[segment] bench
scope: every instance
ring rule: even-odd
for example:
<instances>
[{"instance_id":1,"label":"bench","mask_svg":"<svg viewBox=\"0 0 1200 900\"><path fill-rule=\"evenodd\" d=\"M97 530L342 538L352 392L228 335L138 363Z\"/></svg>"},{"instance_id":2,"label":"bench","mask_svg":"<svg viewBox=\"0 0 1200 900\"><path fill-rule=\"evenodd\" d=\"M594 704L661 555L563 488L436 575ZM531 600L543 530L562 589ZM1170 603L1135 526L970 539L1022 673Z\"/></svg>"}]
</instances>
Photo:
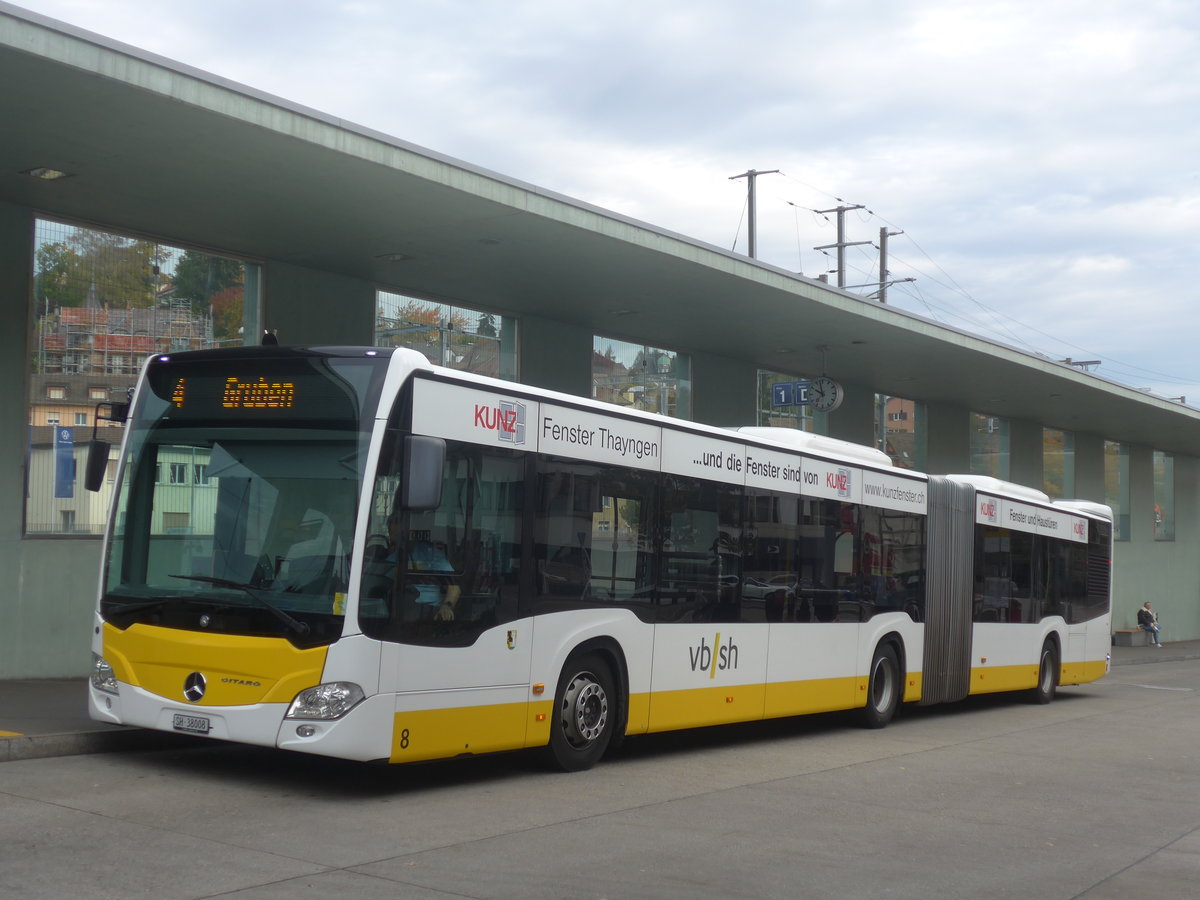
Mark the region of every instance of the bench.
<instances>
[{"instance_id":1,"label":"bench","mask_svg":"<svg viewBox=\"0 0 1200 900\"><path fill-rule=\"evenodd\" d=\"M1113 632L1113 646L1127 646L1131 647L1140 646L1146 646L1149 644L1148 633L1139 628L1131 629L1118 629Z\"/></svg>"}]
</instances>

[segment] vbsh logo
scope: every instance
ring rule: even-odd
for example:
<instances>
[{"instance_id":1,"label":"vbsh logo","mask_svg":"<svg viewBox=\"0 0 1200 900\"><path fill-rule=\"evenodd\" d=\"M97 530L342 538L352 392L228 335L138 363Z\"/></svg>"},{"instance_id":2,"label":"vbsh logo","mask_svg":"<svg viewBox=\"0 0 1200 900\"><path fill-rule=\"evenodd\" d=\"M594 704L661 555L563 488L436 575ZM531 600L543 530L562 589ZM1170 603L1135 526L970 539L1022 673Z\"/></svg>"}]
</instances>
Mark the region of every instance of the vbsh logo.
<instances>
[{"instance_id":1,"label":"vbsh logo","mask_svg":"<svg viewBox=\"0 0 1200 900\"><path fill-rule=\"evenodd\" d=\"M730 636L724 644L721 643L721 635L717 632L712 646L708 645L706 639L702 637L699 645L688 648L691 671L709 672L709 678L715 678L716 671L721 671L738 668L738 648Z\"/></svg>"}]
</instances>

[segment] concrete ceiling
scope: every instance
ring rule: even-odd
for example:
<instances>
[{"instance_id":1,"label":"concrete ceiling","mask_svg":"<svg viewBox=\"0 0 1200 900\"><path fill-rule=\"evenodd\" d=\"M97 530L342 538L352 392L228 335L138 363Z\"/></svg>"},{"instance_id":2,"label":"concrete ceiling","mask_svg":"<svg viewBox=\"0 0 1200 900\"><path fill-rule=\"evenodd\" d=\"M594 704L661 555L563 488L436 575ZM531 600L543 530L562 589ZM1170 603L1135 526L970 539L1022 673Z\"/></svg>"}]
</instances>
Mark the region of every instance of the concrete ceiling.
<instances>
[{"instance_id":1,"label":"concrete ceiling","mask_svg":"<svg viewBox=\"0 0 1200 900\"><path fill-rule=\"evenodd\" d=\"M562 320L599 333L743 361L774 370L808 375L820 371L823 345L829 375L885 393L1035 422L1200 456L1200 412L861 298L725 251L469 165L0 3L0 122L0 199L50 216L95 222L164 240L351 275L396 290L504 312ZM72 177L48 183L19 173L41 165L67 171Z\"/></svg>"}]
</instances>

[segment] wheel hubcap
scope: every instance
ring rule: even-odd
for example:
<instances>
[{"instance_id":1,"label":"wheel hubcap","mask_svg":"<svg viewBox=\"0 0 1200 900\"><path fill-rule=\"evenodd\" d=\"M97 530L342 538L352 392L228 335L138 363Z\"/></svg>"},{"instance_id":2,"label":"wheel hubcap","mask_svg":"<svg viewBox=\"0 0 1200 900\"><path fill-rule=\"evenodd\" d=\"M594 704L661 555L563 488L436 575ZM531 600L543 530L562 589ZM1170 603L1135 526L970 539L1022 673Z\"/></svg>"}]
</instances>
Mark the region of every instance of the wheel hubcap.
<instances>
[{"instance_id":1,"label":"wheel hubcap","mask_svg":"<svg viewBox=\"0 0 1200 900\"><path fill-rule=\"evenodd\" d=\"M574 677L565 690L561 714L562 724L566 735L572 744L578 746L590 743L599 738L604 731L608 716L608 698L602 686L588 673L580 673Z\"/></svg>"}]
</instances>

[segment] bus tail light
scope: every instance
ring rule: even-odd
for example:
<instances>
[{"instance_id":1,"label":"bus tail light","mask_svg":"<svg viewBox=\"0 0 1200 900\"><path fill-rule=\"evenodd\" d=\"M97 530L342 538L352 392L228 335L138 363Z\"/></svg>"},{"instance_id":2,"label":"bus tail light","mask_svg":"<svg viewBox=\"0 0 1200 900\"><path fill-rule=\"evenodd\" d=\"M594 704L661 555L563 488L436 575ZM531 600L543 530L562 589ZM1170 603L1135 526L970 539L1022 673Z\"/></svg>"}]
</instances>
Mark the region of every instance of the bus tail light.
<instances>
[{"instance_id":1,"label":"bus tail light","mask_svg":"<svg viewBox=\"0 0 1200 900\"><path fill-rule=\"evenodd\" d=\"M346 682L333 682L318 685L300 692L292 702L284 718L293 719L333 720L343 716L365 698L364 692L357 684Z\"/></svg>"}]
</instances>

